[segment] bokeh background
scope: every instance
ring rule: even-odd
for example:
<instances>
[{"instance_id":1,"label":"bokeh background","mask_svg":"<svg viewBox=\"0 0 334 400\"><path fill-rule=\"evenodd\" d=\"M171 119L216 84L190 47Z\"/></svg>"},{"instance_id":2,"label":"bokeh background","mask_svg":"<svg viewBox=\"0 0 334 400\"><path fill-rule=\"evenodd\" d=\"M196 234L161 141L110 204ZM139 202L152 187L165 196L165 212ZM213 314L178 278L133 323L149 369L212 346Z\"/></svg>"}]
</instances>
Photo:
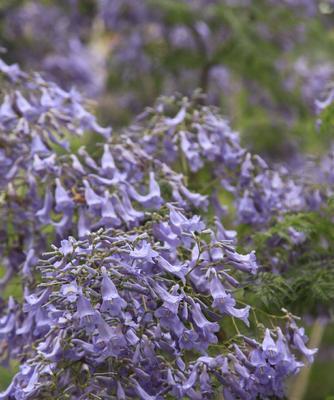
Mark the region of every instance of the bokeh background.
<instances>
[{"instance_id":1,"label":"bokeh background","mask_svg":"<svg viewBox=\"0 0 334 400\"><path fill-rule=\"evenodd\" d=\"M91 99L91 107L95 109L103 123L110 124L116 129L124 127L147 106L151 105L158 96L178 92L190 96L197 88L206 93L206 103L218 106L234 128L240 132L243 144L272 163L285 163L296 171L304 165L307 158L319 156L331 147L334 140L334 130L320 128L317 123L317 102L324 100L334 87L334 2L311 0L62 0L46 1L0 0L0 42L3 59L9 63L18 62L26 70L37 70L67 89L74 87ZM322 338L319 353L310 373L304 398L308 400L334 399L334 326L328 324ZM0 369L0 389L5 388L13 371ZM15 282L6 290L12 294L16 289Z\"/></svg>"}]
</instances>

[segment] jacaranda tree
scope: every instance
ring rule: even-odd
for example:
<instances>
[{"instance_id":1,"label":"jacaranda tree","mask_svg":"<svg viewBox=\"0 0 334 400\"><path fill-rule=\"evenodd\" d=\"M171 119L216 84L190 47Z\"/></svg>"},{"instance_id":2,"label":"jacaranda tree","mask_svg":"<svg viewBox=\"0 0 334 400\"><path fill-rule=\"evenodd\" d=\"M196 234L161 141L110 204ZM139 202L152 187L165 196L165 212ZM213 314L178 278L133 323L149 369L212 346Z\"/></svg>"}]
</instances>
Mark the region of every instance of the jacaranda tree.
<instances>
[{"instance_id":1,"label":"jacaranda tree","mask_svg":"<svg viewBox=\"0 0 334 400\"><path fill-rule=\"evenodd\" d=\"M35 2L18 0L0 7L7 20L0 27L9 58L18 57L24 67L0 58L0 371L11 371L5 383L0 381L0 400L49 399L206 399L286 399L299 374L303 375L316 356L317 348L310 344L305 330L332 322L334 294L333 241L334 152L318 141L318 153L310 159L301 151L315 133L328 145L333 128L334 92L325 85L334 70L318 61L328 59L331 3L311 1L256 1L256 7L244 0L204 1L105 1ZM281 139L284 148L286 131L292 135L307 125L309 130L290 154L270 160L271 146L260 155L235 131L254 111L256 123L261 108L265 128L286 126ZM324 36L324 45L307 60L298 53L321 32ZM116 123L114 129L98 122L98 115ZM230 122L222 113L222 109L236 113ZM243 84L238 102L229 102ZM99 48L108 39L113 46ZM112 115L105 117L109 104Z\"/></svg>"}]
</instances>

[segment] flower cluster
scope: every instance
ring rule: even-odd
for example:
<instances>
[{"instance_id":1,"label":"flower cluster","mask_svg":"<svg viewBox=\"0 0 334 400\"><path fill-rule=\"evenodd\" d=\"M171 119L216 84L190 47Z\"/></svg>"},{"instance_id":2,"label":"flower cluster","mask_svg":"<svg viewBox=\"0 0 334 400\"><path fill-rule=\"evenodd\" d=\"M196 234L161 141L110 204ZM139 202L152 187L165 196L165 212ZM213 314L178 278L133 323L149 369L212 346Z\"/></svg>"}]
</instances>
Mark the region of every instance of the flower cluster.
<instances>
[{"instance_id":1,"label":"flower cluster","mask_svg":"<svg viewBox=\"0 0 334 400\"><path fill-rule=\"evenodd\" d=\"M159 208L168 197L182 206L192 205L196 207L206 207L206 196L190 192L184 185L182 175L175 173L164 163L154 159L143 150L128 139L109 144L101 144L102 152L98 160L92 158L82 146L76 151L70 149L68 132L81 136L84 131L97 132L105 139L109 138L110 128L103 128L98 125L94 116L84 109L77 92L64 92L57 85L48 83L38 76L32 81L27 77L19 81L22 91L8 89L0 108L1 140L3 146L0 150L1 172L0 184L3 191L3 204L0 212L3 222L1 233L4 240L1 251L8 272L1 282L3 287L21 264L24 277L32 277L31 268L36 259L46 247L46 243L50 238L58 243L60 239L70 234L82 237L92 230L102 227L133 227L145 218L145 210ZM4 64L3 70L11 79L16 79L21 73L17 66L8 67ZM54 145L61 146L65 153L61 154L54 151ZM162 197L160 185L166 193Z\"/></svg>"},{"instance_id":2,"label":"flower cluster","mask_svg":"<svg viewBox=\"0 0 334 400\"><path fill-rule=\"evenodd\" d=\"M31 341L35 344L25 349L25 361L6 392L0 398L41 398L45 395L59 397L66 394L72 398L88 398L90 394L103 398L114 396L120 399L135 398L146 400L172 395L174 399L188 397L194 399L211 398L221 385L226 399L253 399L271 396L284 397L284 378L298 372L302 364L293 353L306 355L311 361L314 351L305 348L303 331L297 327L291 316L287 315L288 326L285 335L280 329L266 330L263 339L259 342L238 332L228 333L228 319L239 320L249 326L249 306L240 307L233 293L238 286L235 271L250 274L256 273L257 266L254 254L241 255L237 253L229 236L219 222L213 231L197 216L187 216L182 210L168 203L161 212L153 214L143 225L127 232L118 230L98 231L79 241L71 237L63 242L39 264L42 280L35 292L25 294L23 323L15 312L15 304L10 300L8 314L0 323L0 337L6 340L8 347L19 345L13 341L22 341L27 345ZM221 334L230 336L226 344L218 343Z\"/></svg>"},{"instance_id":3,"label":"flower cluster","mask_svg":"<svg viewBox=\"0 0 334 400\"><path fill-rule=\"evenodd\" d=\"M51 187L57 182L57 197L62 191L58 179L62 176L65 165L64 159L55 153L55 147L62 148L66 153L70 151L69 139L71 135L81 136L85 131L95 132L106 138L110 136L111 128L103 128L98 125L95 116L86 110L85 103L77 91L66 92L55 84L45 81L39 74L29 75L23 73L17 65L7 65L1 59L0 70L5 77L4 86L4 95L1 102L0 111L0 139L1 143L0 154L1 217L3 222L1 230L2 243L1 248L1 255L7 254L3 262L9 271L1 283L3 285L17 268L19 264L25 261L22 251L27 253L25 269L29 269L29 264L33 262L34 247L40 245L41 237L40 226L50 222L52 206ZM58 213L63 211L62 205L58 205ZM76 158L73 154L72 161L75 165Z\"/></svg>"},{"instance_id":4,"label":"flower cluster","mask_svg":"<svg viewBox=\"0 0 334 400\"><path fill-rule=\"evenodd\" d=\"M273 216L287 212L318 208L324 195L320 191L301 179L293 178L287 169L283 167L272 170L260 156L251 154L240 143L239 134L233 131L228 122L219 115L218 111L213 108L197 104L200 97L196 94L190 99L178 96L159 99L154 107L141 114L134 125L127 130L128 135L135 141L141 144L146 151L153 156L172 166L181 165L182 172L186 175L192 176L200 170L209 170L209 180L204 188L196 187L199 191L203 190L210 195L212 204L219 216L225 211L220 206L217 193L222 190L233 194L237 221L244 223L264 227ZM170 116L176 110L176 115Z\"/></svg>"}]
</instances>

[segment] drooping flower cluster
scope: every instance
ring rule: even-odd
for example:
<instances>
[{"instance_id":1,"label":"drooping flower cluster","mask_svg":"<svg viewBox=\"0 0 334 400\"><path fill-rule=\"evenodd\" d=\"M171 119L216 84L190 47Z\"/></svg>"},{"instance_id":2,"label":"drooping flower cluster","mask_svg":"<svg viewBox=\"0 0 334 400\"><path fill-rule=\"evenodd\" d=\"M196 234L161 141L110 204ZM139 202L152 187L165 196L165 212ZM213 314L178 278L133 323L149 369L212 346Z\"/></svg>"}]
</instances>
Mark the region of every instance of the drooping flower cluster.
<instances>
[{"instance_id":1,"label":"drooping flower cluster","mask_svg":"<svg viewBox=\"0 0 334 400\"><path fill-rule=\"evenodd\" d=\"M1 59L0 70L8 80L4 82L4 94L0 108L0 185L2 196L1 217L3 222L1 230L1 255L7 254L4 261L9 273L4 277L4 284L12 273L23 260L22 251L26 251L28 264L33 262L34 247L40 245L41 235L40 229L42 224L51 223L52 197L50 193L56 179L57 184L57 196L59 197L62 191L60 183L57 179L63 175L63 169L66 164L54 150L55 146L59 146L69 152L69 134L82 135L86 130L103 135L106 139L110 134L110 129L99 126L95 117L84 108L84 103L79 93L73 91L67 92L62 90L55 84L46 81L37 74L30 76L22 72L16 64L8 66ZM65 205L61 203L58 207L58 213L64 210ZM76 157L72 155L72 163L76 161ZM44 193L46 194L43 208ZM25 265L28 270L30 265Z\"/></svg>"},{"instance_id":2,"label":"drooping flower cluster","mask_svg":"<svg viewBox=\"0 0 334 400\"><path fill-rule=\"evenodd\" d=\"M144 399L163 398L168 394L175 398L188 397L194 399L211 398L221 385L226 399L253 399L271 396L284 397L284 378L298 372L302 364L293 353L305 354L311 361L314 351L305 347L303 333L287 314L288 327L285 335L280 328L266 331L262 342L228 330L228 320L235 319L249 325L249 307L239 306L233 292L238 286L235 271L253 275L257 268L254 254L242 255L236 252L227 232L218 222L215 230L209 229L199 217L186 215L183 210L169 204L160 213L152 214L143 225L127 232L119 230L99 231L83 240L67 239L39 264L42 280L34 294L26 293L23 311L23 324L16 313L13 299L9 305L8 316L1 321L0 338L5 339L8 346L18 347L17 341L22 341L26 345L33 340L34 346L25 347L25 361L6 392L0 398L40 398L44 396L88 398L90 393L103 398L114 396L119 399L134 398ZM220 334L229 335L229 340L219 344Z\"/></svg>"},{"instance_id":3,"label":"drooping flower cluster","mask_svg":"<svg viewBox=\"0 0 334 400\"><path fill-rule=\"evenodd\" d=\"M236 211L236 217L240 222L264 227L267 222L274 216L282 213L307 209L317 209L321 203L323 194L317 189L299 179L294 179L286 168L280 167L275 170L271 169L263 159L257 155L253 155L240 144L239 134L233 131L227 121L221 117L215 108L200 105L195 103L200 99L196 95L191 99L178 97L162 98L158 100L154 108L148 108L146 112L140 115L137 122L126 131L134 140L141 144L148 153L164 162L175 166L180 165L183 172L191 177L201 170L209 170L208 181L204 187L196 187L196 189L210 194L212 203L217 213L223 213L217 195L222 190L233 194ZM175 113L176 109L176 114L171 117L169 113Z\"/></svg>"},{"instance_id":4,"label":"drooping flower cluster","mask_svg":"<svg viewBox=\"0 0 334 400\"><path fill-rule=\"evenodd\" d=\"M65 92L55 85L45 81L37 75L35 80L30 83L30 79L26 77L19 82L23 90L8 90L0 109L0 136L3 147L0 151L1 171L0 184L4 194L1 212L3 223L1 231L3 242L1 252L8 272L1 282L2 287L18 269L18 265L23 265L23 275L31 278L32 272L30 268L36 259L46 247L46 242L52 232L57 234L50 239L58 241L69 234L78 234L79 238L92 230L102 227L136 226L145 216L145 209L159 208L164 202L158 180L164 184L166 190L170 192L170 200L178 201L181 206L192 204L197 207L206 205L206 197L189 191L184 185L182 176L172 171L167 165L151 157L129 140L109 145L105 143L99 161L95 161L82 146L78 151L71 151L68 141L68 131L79 136L85 131L95 131L105 138L109 137L110 129L100 127L93 116L83 108L79 95L75 92ZM22 74L16 66L9 67L4 64L3 71L13 79ZM53 143L64 148L66 154L56 154L53 148ZM22 220L27 221L22 226Z\"/></svg>"}]
</instances>

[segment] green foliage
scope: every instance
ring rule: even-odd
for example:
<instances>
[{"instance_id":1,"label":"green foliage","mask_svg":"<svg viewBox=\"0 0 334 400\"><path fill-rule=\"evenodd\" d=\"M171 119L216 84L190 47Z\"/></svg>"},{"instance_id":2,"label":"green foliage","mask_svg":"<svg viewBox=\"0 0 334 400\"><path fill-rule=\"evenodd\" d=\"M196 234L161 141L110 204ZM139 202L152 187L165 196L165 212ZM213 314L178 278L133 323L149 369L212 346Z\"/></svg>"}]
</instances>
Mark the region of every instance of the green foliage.
<instances>
[{"instance_id":1,"label":"green foliage","mask_svg":"<svg viewBox=\"0 0 334 400\"><path fill-rule=\"evenodd\" d=\"M334 225L332 221L333 208L331 204L317 212L310 212L289 214L278 221L274 221L271 227L266 231L255 234L252 241L255 246L262 271L247 288L255 293L255 302L260 302L269 310L276 310L284 307L300 315L309 314L331 314L334 310L334 250L332 246L334 238ZM304 235L300 241L296 240L294 234L296 232Z\"/></svg>"},{"instance_id":2,"label":"green foliage","mask_svg":"<svg viewBox=\"0 0 334 400\"><path fill-rule=\"evenodd\" d=\"M333 137L334 121L334 105L332 104L331 104L323 110L320 116L321 124L320 123L319 133L322 137L323 138L327 141Z\"/></svg>"},{"instance_id":3,"label":"green foliage","mask_svg":"<svg viewBox=\"0 0 334 400\"><path fill-rule=\"evenodd\" d=\"M17 372L19 367L17 363L13 363L10 367L11 368L4 367L0 365L0 391L5 390L11 381L12 379L13 374ZM1 352L1 348L0 350Z\"/></svg>"},{"instance_id":4,"label":"green foliage","mask_svg":"<svg viewBox=\"0 0 334 400\"><path fill-rule=\"evenodd\" d=\"M278 310L290 304L294 296L293 290L289 283L281 276L270 273L260 273L258 276L258 283L255 287L256 297L256 301L260 300L261 304L263 304L267 310ZM254 290L253 288L250 290Z\"/></svg>"},{"instance_id":5,"label":"green foliage","mask_svg":"<svg viewBox=\"0 0 334 400\"><path fill-rule=\"evenodd\" d=\"M297 312L310 313L321 313L325 314L333 311L334 297L334 258L327 261L323 260L319 263L311 261L301 269L301 268L292 276L291 281L292 290L294 291L294 297L291 305Z\"/></svg>"}]
</instances>

